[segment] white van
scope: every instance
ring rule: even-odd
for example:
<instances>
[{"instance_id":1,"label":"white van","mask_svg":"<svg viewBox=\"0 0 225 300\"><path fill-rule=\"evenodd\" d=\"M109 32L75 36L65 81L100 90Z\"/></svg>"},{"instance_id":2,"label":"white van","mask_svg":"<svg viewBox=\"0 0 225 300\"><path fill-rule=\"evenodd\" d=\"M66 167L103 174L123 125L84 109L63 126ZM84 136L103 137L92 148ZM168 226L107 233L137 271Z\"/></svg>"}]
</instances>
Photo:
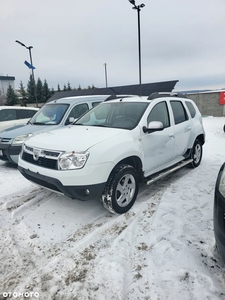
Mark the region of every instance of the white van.
<instances>
[{"instance_id":1,"label":"white van","mask_svg":"<svg viewBox=\"0 0 225 300\"><path fill-rule=\"evenodd\" d=\"M38 108L30 107L7 106L0 106L0 132L5 130L5 129L19 125L22 125L27 123L33 116L38 110Z\"/></svg>"}]
</instances>

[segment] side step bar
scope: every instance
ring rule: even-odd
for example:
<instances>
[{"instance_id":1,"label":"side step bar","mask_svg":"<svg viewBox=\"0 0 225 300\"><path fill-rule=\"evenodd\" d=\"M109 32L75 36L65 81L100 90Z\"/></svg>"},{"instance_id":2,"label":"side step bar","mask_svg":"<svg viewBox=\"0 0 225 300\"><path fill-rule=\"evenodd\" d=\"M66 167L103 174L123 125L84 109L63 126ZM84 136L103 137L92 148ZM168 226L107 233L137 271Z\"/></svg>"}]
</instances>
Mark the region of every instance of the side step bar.
<instances>
[{"instance_id":1,"label":"side step bar","mask_svg":"<svg viewBox=\"0 0 225 300\"><path fill-rule=\"evenodd\" d=\"M186 160L180 163L179 163L173 167L163 172L158 174L147 181L146 182L147 185L149 185L158 180L181 168L185 166L186 165L190 164L193 160L194 159L188 159L190 160Z\"/></svg>"}]
</instances>

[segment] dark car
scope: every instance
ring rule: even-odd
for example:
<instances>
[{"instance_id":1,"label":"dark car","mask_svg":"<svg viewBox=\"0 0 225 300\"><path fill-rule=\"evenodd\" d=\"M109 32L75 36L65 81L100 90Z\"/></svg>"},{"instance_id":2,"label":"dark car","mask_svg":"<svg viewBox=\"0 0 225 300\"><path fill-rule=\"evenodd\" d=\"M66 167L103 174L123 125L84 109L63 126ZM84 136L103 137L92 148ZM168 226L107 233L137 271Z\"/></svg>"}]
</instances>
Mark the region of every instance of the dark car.
<instances>
[{"instance_id":1,"label":"dark car","mask_svg":"<svg viewBox=\"0 0 225 300\"><path fill-rule=\"evenodd\" d=\"M214 223L214 231L217 249L225 264L225 162L220 169L217 179L216 184L215 190L214 205L214 217L213 215Z\"/></svg>"}]
</instances>

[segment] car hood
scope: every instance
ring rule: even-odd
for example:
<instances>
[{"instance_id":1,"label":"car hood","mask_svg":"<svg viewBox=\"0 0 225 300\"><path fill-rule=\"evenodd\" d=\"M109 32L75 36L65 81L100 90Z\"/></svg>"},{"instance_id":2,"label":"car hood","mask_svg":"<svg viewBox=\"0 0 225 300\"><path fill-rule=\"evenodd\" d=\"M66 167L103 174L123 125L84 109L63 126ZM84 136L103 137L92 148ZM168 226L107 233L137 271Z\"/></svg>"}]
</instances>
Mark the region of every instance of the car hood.
<instances>
[{"instance_id":1,"label":"car hood","mask_svg":"<svg viewBox=\"0 0 225 300\"><path fill-rule=\"evenodd\" d=\"M117 135L124 133L124 129L106 128L97 127L91 126L79 126L73 125L75 126L69 126L57 130L49 131L45 133L39 134L30 138L25 144L31 147L36 148L34 147L51 150L66 151L86 151L91 147L101 142L111 138Z\"/></svg>"},{"instance_id":2,"label":"car hood","mask_svg":"<svg viewBox=\"0 0 225 300\"><path fill-rule=\"evenodd\" d=\"M55 125L37 125L27 124L29 125L25 125L11 128L4 131L0 132L0 137L5 138L15 138L21 135L28 134L38 133L41 132L45 132L53 129L53 127L58 127Z\"/></svg>"}]
</instances>

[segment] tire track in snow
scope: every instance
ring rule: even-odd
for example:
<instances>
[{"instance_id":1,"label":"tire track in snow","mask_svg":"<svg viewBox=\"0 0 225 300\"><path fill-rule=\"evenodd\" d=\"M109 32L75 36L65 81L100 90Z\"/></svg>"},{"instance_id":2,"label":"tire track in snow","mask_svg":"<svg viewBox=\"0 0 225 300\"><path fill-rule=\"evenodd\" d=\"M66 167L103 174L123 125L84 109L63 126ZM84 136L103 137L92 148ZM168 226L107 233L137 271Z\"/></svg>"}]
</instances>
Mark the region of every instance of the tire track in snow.
<instances>
[{"instance_id":1,"label":"tire track in snow","mask_svg":"<svg viewBox=\"0 0 225 300\"><path fill-rule=\"evenodd\" d=\"M44 283L45 288L42 292L51 290L54 281L58 287L53 293L52 297L62 299L69 296L67 285L69 285L71 291L76 294L77 299L88 299L89 296L92 299L100 299L107 294L110 299L123 299L127 289L123 287L125 282L129 283L139 279L140 269L144 267L143 261L140 266L140 261L136 255L146 249L147 246L144 234L150 231L155 210L165 190L168 186L169 182L174 180L174 177L179 176L174 174L171 179L167 179L156 184L151 189L142 187L139 196L140 199L139 204L134 206L132 210L123 215L117 216L108 215L80 228L72 235L67 240L66 244L62 245L61 250L57 255L52 258L43 270L42 278L50 278ZM133 247L132 242L135 238L136 247L131 251L134 259L132 265L126 262L127 255L130 255L128 249ZM117 279L119 274L123 282L118 287L117 292L112 282ZM120 267L121 263L125 265L128 272L124 273ZM141 234L136 230L137 224L139 228L143 229ZM38 284L39 288L44 287L41 279ZM99 280L93 280L97 273ZM118 265L118 259L123 261ZM118 252L118 257L114 254ZM124 276L121 277L121 271ZM147 223L145 219L149 219ZM118 248L118 251L114 250ZM112 297L110 298L110 292Z\"/></svg>"},{"instance_id":2,"label":"tire track in snow","mask_svg":"<svg viewBox=\"0 0 225 300\"><path fill-rule=\"evenodd\" d=\"M23 194L17 199L9 200L5 207L12 211L12 217L16 219L17 226L12 229L15 240L12 239L12 246L9 250L16 247L20 257L26 257L25 262L23 258L17 267L24 281L16 280L13 284L13 277L7 277L7 284L23 290L28 286L30 290L35 289L44 295L48 292L52 290L52 297L68 297L68 292L67 287L70 286L70 290L74 290L79 297L93 297L90 299L98 299L99 295L106 295L109 291L113 295L115 290L111 285L113 280L122 272L121 285L118 285L117 296L123 299L123 295L129 292L128 286L131 282L140 280L141 270L145 267L145 263L142 253L149 248L148 242L146 240L146 234L150 234L155 211L165 190L178 178L186 174L189 170L185 169L177 172L153 185L147 187L143 185L140 188L138 198L133 208L127 213L123 215L117 216L106 214L95 219L95 221L80 227L61 242L54 245L38 248L38 240L34 240L21 244L21 238L27 235L27 229L22 220L30 213L37 208L37 204L42 201L40 195L34 191L26 198ZM43 257L41 265L35 265L35 257ZM127 272L122 270L118 261L118 257L124 265ZM132 264L126 261L127 254L133 257ZM43 194L47 197L42 202L43 206L51 194L47 192ZM100 280L93 280L95 273L99 274ZM114 253L117 248L119 253L117 258ZM109 272L110 269L115 270L115 274ZM53 290L53 286L59 287Z\"/></svg>"}]
</instances>

